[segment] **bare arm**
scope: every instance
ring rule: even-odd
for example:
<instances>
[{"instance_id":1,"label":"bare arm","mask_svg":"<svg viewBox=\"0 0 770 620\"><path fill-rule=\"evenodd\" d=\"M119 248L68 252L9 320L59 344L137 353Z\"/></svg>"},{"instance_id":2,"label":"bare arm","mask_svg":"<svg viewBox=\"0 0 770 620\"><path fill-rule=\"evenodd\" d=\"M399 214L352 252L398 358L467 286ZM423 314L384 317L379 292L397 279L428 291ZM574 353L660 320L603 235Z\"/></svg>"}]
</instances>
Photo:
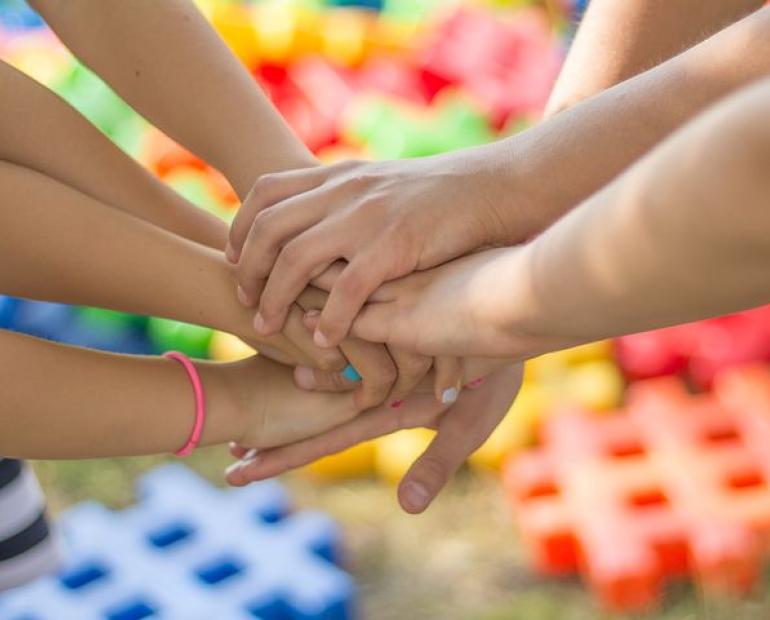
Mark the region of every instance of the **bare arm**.
<instances>
[{"instance_id":1,"label":"bare arm","mask_svg":"<svg viewBox=\"0 0 770 620\"><path fill-rule=\"evenodd\" d=\"M765 81L726 99L678 132L600 192L590 198L526 246L478 253L381 287L354 324L354 335L433 355L446 355L461 351L475 355L507 355L525 359L538 354L604 338L706 318L770 303L770 180L765 170L770 157L770 131L766 122L770 96L770 81Z\"/></svg>"},{"instance_id":2,"label":"bare arm","mask_svg":"<svg viewBox=\"0 0 770 620\"><path fill-rule=\"evenodd\" d=\"M32 4L82 62L102 77L135 109L163 131L224 173L243 199L257 178L264 173L313 165L315 160L282 120L250 75L234 56L190 0L131 0L33 0Z\"/></svg>"},{"instance_id":3,"label":"bare arm","mask_svg":"<svg viewBox=\"0 0 770 620\"><path fill-rule=\"evenodd\" d=\"M164 229L207 246L222 249L227 237L227 227L222 221L189 203L122 152L75 110L55 94L7 64L0 62L0 136L0 159L38 171L102 202L136 216Z\"/></svg>"},{"instance_id":4,"label":"bare arm","mask_svg":"<svg viewBox=\"0 0 770 620\"><path fill-rule=\"evenodd\" d=\"M761 0L622 0L593 0L589 5L546 109L546 115L554 114L665 61L759 8L765 3Z\"/></svg>"}]
</instances>

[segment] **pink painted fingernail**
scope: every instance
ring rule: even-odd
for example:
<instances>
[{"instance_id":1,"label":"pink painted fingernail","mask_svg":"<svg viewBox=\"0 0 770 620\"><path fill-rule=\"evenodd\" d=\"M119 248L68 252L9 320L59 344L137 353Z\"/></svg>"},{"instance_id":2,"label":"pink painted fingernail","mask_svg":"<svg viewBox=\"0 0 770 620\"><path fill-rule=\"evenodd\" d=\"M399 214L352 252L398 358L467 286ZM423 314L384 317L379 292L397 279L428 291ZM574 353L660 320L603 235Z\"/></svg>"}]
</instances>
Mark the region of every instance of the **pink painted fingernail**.
<instances>
[{"instance_id":1,"label":"pink painted fingernail","mask_svg":"<svg viewBox=\"0 0 770 620\"><path fill-rule=\"evenodd\" d=\"M393 401L390 405L390 407L396 409L401 407L404 403L404 401L402 400L395 400L397 401Z\"/></svg>"},{"instance_id":2,"label":"pink painted fingernail","mask_svg":"<svg viewBox=\"0 0 770 620\"><path fill-rule=\"evenodd\" d=\"M485 380L486 380L485 377L481 377L474 380L473 380L465 385L465 388L472 389L478 388L479 387L484 384Z\"/></svg>"},{"instance_id":3,"label":"pink painted fingernail","mask_svg":"<svg viewBox=\"0 0 770 620\"><path fill-rule=\"evenodd\" d=\"M302 366L296 367L294 372L295 382L298 387L305 390L313 390L316 386L314 371L310 367Z\"/></svg>"}]
</instances>

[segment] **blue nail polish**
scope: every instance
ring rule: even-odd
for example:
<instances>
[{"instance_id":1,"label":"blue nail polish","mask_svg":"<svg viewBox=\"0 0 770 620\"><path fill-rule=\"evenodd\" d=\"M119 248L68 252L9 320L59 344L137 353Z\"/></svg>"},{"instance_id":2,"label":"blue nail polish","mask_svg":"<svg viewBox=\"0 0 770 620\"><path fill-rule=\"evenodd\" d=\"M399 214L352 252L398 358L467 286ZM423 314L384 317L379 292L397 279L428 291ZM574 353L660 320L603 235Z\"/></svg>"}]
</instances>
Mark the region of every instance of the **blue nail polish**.
<instances>
[{"instance_id":1,"label":"blue nail polish","mask_svg":"<svg viewBox=\"0 0 770 620\"><path fill-rule=\"evenodd\" d=\"M342 376L350 381L357 382L362 380L361 376L351 364L348 364L345 368L341 373Z\"/></svg>"}]
</instances>

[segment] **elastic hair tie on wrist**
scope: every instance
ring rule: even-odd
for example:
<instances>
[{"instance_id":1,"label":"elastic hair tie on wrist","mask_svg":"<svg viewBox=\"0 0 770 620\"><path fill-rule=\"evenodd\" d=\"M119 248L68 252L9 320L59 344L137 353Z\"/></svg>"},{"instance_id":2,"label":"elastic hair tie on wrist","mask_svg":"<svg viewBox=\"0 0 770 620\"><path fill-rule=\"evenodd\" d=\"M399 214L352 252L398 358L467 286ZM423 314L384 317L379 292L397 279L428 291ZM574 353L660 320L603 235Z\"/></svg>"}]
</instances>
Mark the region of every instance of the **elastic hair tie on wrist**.
<instances>
[{"instance_id":1,"label":"elastic hair tie on wrist","mask_svg":"<svg viewBox=\"0 0 770 620\"><path fill-rule=\"evenodd\" d=\"M178 450L174 454L179 457L185 457L190 455L200 442L206 417L205 395L201 379L196 367L186 355L175 351L170 351L163 354L164 358L173 360L181 364L185 370L192 385L195 399L195 419L192 431L186 443Z\"/></svg>"}]
</instances>

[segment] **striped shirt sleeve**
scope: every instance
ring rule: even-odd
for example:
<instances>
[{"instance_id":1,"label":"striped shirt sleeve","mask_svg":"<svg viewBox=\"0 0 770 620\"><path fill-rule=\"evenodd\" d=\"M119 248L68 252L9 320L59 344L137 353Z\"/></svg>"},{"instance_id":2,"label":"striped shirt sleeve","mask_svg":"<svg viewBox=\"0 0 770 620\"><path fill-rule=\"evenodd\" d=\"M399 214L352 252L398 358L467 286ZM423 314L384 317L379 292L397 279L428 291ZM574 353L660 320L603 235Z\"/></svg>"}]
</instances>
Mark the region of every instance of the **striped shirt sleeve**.
<instances>
[{"instance_id":1,"label":"striped shirt sleeve","mask_svg":"<svg viewBox=\"0 0 770 620\"><path fill-rule=\"evenodd\" d=\"M12 459L0 459L0 591L21 585L55 569L58 563L57 550L49 529L45 513L45 499L33 472L25 463Z\"/></svg>"}]
</instances>

